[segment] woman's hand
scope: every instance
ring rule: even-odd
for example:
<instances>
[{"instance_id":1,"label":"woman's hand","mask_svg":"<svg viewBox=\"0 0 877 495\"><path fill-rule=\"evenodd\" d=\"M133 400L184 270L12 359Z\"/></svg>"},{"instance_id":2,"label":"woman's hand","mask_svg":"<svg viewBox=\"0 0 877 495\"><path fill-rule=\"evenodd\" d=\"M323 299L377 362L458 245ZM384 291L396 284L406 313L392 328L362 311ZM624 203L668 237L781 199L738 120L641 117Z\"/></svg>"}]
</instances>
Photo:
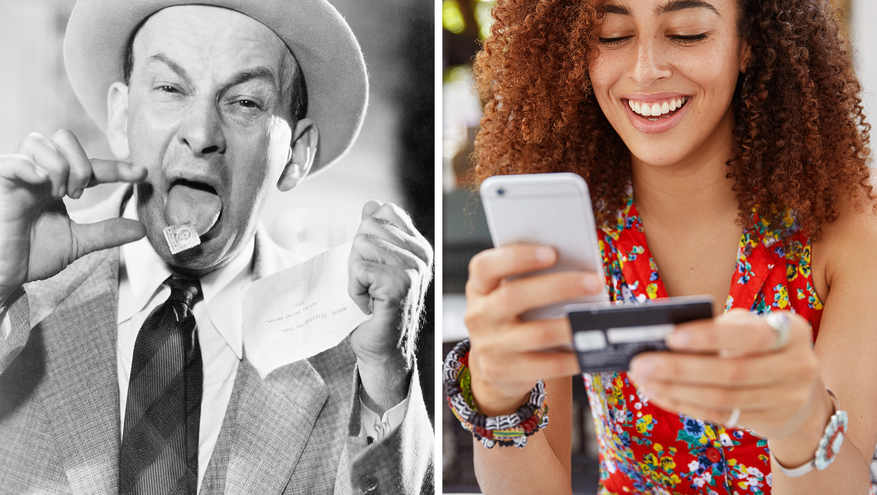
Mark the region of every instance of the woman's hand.
<instances>
[{"instance_id":1,"label":"woman's hand","mask_svg":"<svg viewBox=\"0 0 877 495\"><path fill-rule=\"evenodd\" d=\"M525 402L528 393L537 380L566 377L579 373L580 369L576 355L572 350L556 350L572 343L571 331L567 318L522 322L518 316L526 310L598 293L604 283L597 274L582 272L562 272L517 279L508 281L507 277L550 267L556 262L556 252L552 247L519 244L484 251L474 257L469 266L469 278L466 286L467 308L465 319L470 335L469 366L472 378L472 391L481 412L490 416L511 413Z\"/></svg>"},{"instance_id":2,"label":"woman's hand","mask_svg":"<svg viewBox=\"0 0 877 495\"><path fill-rule=\"evenodd\" d=\"M674 352L641 353L631 363L631 377L652 403L667 410L682 413L715 423L726 424L735 408L741 409L737 425L748 428L764 438L783 438L795 435L815 416L824 416L823 426L830 413L830 403L820 376L817 359L812 350L810 329L805 319L795 314L787 313L791 323L787 343L777 350L778 333L762 319L744 310L736 309L716 318L679 325L667 339L667 344Z\"/></svg>"}]
</instances>

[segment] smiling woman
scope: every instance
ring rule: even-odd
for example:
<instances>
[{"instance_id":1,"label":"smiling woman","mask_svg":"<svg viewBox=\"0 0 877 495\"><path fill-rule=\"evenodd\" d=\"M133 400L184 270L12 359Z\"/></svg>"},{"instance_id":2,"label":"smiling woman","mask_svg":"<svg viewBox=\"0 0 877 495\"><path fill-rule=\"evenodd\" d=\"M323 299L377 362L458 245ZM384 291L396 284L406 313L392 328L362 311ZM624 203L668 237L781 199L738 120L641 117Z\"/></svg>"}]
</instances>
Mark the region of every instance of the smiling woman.
<instances>
[{"instance_id":1,"label":"smiling woman","mask_svg":"<svg viewBox=\"0 0 877 495\"><path fill-rule=\"evenodd\" d=\"M868 483L867 462L877 440L877 420L871 411L877 392L871 360L877 349L877 312L868 299L877 289L877 269L866 254L877 241L868 146L869 137L848 47L828 0L688 0L528 1L508 0L497 3L494 24L474 67L485 113L476 142L477 179L500 174L576 172L587 180L595 210L609 296L614 301L642 302L670 296L713 295L717 318L677 326L666 342L673 352L639 354L627 373L584 374L600 447L602 493L750 493L755 494L866 493ZM574 353L539 353L571 342L568 320L521 321L519 315L528 309L588 295L590 274L570 272L509 281L503 279L552 265L556 254L525 244L481 252L470 264L466 320L471 337L461 388L481 415L498 416L479 425L480 437L503 438L501 419L514 416L538 379L543 381L551 418L550 427L531 436L523 449L474 447L480 486L487 493L561 493L570 492L570 376L580 370Z\"/></svg>"}]
</instances>

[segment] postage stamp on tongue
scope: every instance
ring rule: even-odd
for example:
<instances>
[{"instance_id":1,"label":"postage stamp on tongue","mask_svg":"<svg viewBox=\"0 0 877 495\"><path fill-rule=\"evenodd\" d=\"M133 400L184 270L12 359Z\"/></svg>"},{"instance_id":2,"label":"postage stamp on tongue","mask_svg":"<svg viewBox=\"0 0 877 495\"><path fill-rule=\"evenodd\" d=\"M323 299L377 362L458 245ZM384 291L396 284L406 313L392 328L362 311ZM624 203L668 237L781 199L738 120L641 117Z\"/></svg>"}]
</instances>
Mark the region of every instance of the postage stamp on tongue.
<instances>
[{"instance_id":1,"label":"postage stamp on tongue","mask_svg":"<svg viewBox=\"0 0 877 495\"><path fill-rule=\"evenodd\" d=\"M163 231L165 238L172 255L175 255L181 252L199 245L200 239L196 231L191 227L187 225L173 226L166 227Z\"/></svg>"}]
</instances>

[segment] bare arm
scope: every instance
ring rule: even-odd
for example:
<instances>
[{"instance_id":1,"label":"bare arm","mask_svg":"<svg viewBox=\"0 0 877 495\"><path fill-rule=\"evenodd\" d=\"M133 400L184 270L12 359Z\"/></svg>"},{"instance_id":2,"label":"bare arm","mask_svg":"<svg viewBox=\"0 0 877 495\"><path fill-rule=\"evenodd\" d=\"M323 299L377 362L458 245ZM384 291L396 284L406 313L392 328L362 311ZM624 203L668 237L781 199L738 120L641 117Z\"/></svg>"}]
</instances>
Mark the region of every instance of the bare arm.
<instances>
[{"instance_id":1,"label":"bare arm","mask_svg":"<svg viewBox=\"0 0 877 495\"><path fill-rule=\"evenodd\" d=\"M487 494L542 493L562 494L571 492L571 461L572 395L571 380L577 378L562 378L545 382L549 406L549 427L530 437L525 448L500 448L486 449L476 440L473 450L476 474L482 491Z\"/></svg>"},{"instance_id":2,"label":"bare arm","mask_svg":"<svg viewBox=\"0 0 877 495\"><path fill-rule=\"evenodd\" d=\"M823 316L814 351L818 359L822 382L836 394L849 416L849 424L842 448L836 460L825 471L815 471L797 478L784 477L773 465L774 494L868 493L869 481L868 467L877 441L877 416L874 412L877 396L877 307L874 300L877 289L877 261L873 252L877 244L877 220L866 203L860 212L847 204L834 223L825 226L823 239L813 247L814 281L820 294L825 294ZM831 402L826 398L823 408L815 410L808 424L799 435L770 441L776 457L786 466L798 466L811 458L831 412Z\"/></svg>"},{"instance_id":3,"label":"bare arm","mask_svg":"<svg viewBox=\"0 0 877 495\"><path fill-rule=\"evenodd\" d=\"M545 380L548 405L549 424L547 428L532 435L524 448L504 447L485 448L477 441L474 447L476 471L481 489L487 494L571 493L571 376L579 373L578 360L573 352L538 352L572 343L571 331L567 319L521 322L518 316L526 310L599 292L602 281L597 275L578 272L557 273L507 281L507 276L525 273L550 266L556 261L556 253L551 249L541 251L532 245L516 245L486 251L473 258L467 289L467 306L466 323L470 333L471 347L469 358L473 395L480 412L490 416L509 414L519 407L537 380Z\"/></svg>"}]
</instances>

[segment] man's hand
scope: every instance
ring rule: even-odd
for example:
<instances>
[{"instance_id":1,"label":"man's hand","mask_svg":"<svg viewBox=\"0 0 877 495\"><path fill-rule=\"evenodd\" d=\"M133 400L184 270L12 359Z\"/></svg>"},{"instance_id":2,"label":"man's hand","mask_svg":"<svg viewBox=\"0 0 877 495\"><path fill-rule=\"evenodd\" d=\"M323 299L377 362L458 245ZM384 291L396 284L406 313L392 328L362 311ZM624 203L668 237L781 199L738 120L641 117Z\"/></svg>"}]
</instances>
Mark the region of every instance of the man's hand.
<instances>
[{"instance_id":1,"label":"man's hand","mask_svg":"<svg viewBox=\"0 0 877 495\"><path fill-rule=\"evenodd\" d=\"M49 140L39 134L31 134L22 143L19 154L0 156L0 305L6 304L8 297L27 282L48 278L58 273L75 260L93 251L116 246L142 238L146 230L138 221L114 219L83 226L71 221L62 200L65 195L77 200L86 187L109 182L138 182L146 178L146 170L123 162L89 159L74 135L68 131L60 131Z\"/></svg>"},{"instance_id":2,"label":"man's hand","mask_svg":"<svg viewBox=\"0 0 877 495\"><path fill-rule=\"evenodd\" d=\"M372 318L358 327L351 336L351 344L356 356L364 390L363 399L369 408L380 414L398 403L406 397L414 354L415 341L426 290L431 278L433 251L426 239L416 230L407 214L396 205L369 201L363 208L361 225L354 240L349 262L349 295L365 313L372 313Z\"/></svg>"}]
</instances>

